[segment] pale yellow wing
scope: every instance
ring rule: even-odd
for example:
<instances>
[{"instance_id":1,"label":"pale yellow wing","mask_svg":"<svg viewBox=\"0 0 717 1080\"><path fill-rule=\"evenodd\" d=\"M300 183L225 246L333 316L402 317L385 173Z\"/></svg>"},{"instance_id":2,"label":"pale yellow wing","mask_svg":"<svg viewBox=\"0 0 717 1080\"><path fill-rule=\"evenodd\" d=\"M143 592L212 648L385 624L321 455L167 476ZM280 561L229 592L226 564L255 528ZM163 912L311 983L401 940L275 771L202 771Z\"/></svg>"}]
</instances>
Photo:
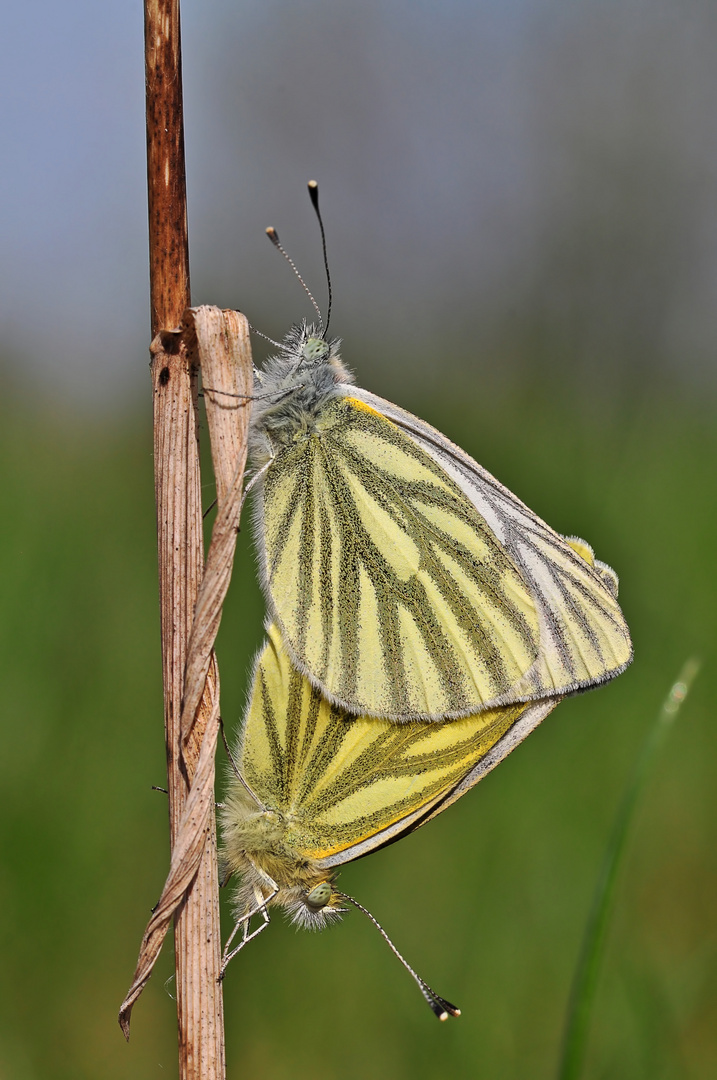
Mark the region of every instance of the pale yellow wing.
<instances>
[{"instance_id":1,"label":"pale yellow wing","mask_svg":"<svg viewBox=\"0 0 717 1080\"><path fill-rule=\"evenodd\" d=\"M500 705L560 695L611 677L630 660L629 638L617 602L597 570L534 516L509 511L497 525L492 505L480 503L442 442L437 453L428 425L352 386L351 394L334 400L324 408L317 425L277 455L267 472L259 508L258 534L264 583L271 608L295 665L331 700L352 713L403 721L465 716ZM485 484L484 475L474 462L470 482ZM404 416L418 425L418 434L399 421ZM522 504L500 487L503 496ZM513 537L511 527L527 535Z\"/></svg>"},{"instance_id":2,"label":"pale yellow wing","mask_svg":"<svg viewBox=\"0 0 717 1080\"><path fill-rule=\"evenodd\" d=\"M285 825L282 842L293 854L300 853L326 867L347 862L399 837L453 801L499 761L556 703L537 706L514 705L446 723L415 722L402 725L376 719L350 717L329 703L290 664L277 628L271 627L268 642L257 663L251 699L239 751L239 767L247 783L269 811L277 813Z\"/></svg>"},{"instance_id":3,"label":"pale yellow wing","mask_svg":"<svg viewBox=\"0 0 717 1080\"><path fill-rule=\"evenodd\" d=\"M595 558L591 546L581 539L561 536L465 452L420 418L362 389L351 387L352 394L395 424L451 478L470 501L520 573L534 601L539 621L539 649L534 663L514 689L516 697L535 698L556 693L565 694L607 681L622 672L632 660L632 645L629 630L617 600L618 577L610 567Z\"/></svg>"}]
</instances>

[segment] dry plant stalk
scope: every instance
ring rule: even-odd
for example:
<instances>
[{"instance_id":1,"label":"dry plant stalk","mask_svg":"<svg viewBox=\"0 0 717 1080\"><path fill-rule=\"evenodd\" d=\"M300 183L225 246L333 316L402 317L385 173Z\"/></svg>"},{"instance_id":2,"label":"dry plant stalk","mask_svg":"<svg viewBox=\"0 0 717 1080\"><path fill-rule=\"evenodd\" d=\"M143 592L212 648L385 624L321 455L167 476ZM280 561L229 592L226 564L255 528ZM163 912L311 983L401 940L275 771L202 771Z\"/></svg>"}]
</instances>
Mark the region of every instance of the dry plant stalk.
<instances>
[{"instance_id":1,"label":"dry plant stalk","mask_svg":"<svg viewBox=\"0 0 717 1080\"><path fill-rule=\"evenodd\" d=\"M150 975L172 917L176 913L175 937L183 933L183 953L177 942L177 994L180 1019L180 1061L182 1076L205 1079L224 1076L224 1065L218 889L214 810L214 761L219 719L219 683L213 647L231 574L239 522L253 376L247 322L240 313L209 307L188 310L181 332L159 334L153 344L152 370L156 396L168 392L173 380L190 388L191 395L174 390L170 421L157 427L158 508L165 507L167 516L159 516L160 550L181 558L182 534L189 528L200 531L193 544L201 554L201 515L196 430L196 371L200 365L205 383L225 393L205 394L218 504L208 556L191 614L187 603L192 581L191 566L182 580L171 577L172 559L162 560L162 625L173 627L173 635L163 634L163 648L173 650L165 659L165 668L176 680L181 670L181 689L165 678L165 702L172 727L167 736L173 854L163 893L146 929L133 982L120 1010L120 1025L128 1037L131 1011ZM173 498L180 501L189 493L185 515L177 516ZM198 481L190 484L186 461L191 461ZM185 662L181 655L181 640L188 642ZM171 708L174 701L182 701L181 711Z\"/></svg>"},{"instance_id":2,"label":"dry plant stalk","mask_svg":"<svg viewBox=\"0 0 717 1080\"><path fill-rule=\"evenodd\" d=\"M165 329L175 330L179 327L183 313L190 305L189 263L184 145L179 0L145 0L145 61L150 283L151 327L152 337Z\"/></svg>"},{"instance_id":3,"label":"dry plant stalk","mask_svg":"<svg viewBox=\"0 0 717 1080\"><path fill-rule=\"evenodd\" d=\"M219 923L214 809L212 796L218 707L218 675L207 640L196 641L188 657L188 644L203 566L201 490L197 435L196 356L191 342L176 332L190 303L182 93L179 0L144 0L149 247L156 490L165 729L172 856L169 880L157 912L147 928L133 985L121 1009L120 1023L128 1036L130 1011L150 972L174 910L179 1046L179 1073L182 1080L222 1080L225 1074L222 996L215 977L219 972ZM229 381L250 379L251 362L247 355ZM183 701L191 712L188 740L181 740L181 714ZM190 658L193 683L185 695L185 670ZM211 611L198 620L211 637ZM237 341L246 337L245 329L234 326ZM241 452L232 467L241 469ZM243 422L237 412L232 420Z\"/></svg>"}]
</instances>

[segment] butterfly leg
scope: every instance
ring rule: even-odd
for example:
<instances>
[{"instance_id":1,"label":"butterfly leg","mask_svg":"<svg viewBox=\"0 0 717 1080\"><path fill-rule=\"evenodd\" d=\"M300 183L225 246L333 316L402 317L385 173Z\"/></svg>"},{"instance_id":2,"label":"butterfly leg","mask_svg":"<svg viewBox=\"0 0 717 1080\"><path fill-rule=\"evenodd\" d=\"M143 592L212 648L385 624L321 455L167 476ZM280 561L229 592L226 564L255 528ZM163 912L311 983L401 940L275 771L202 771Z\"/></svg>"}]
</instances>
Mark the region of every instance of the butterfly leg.
<instances>
[{"instance_id":1,"label":"butterfly leg","mask_svg":"<svg viewBox=\"0 0 717 1080\"><path fill-rule=\"evenodd\" d=\"M254 905L238 919L227 941L223 952L219 980L223 979L227 968L232 959L241 951L246 944L254 938L269 925L270 917L267 908L268 904L278 891L278 886L268 875L262 874L271 890L268 896L264 896L262 891L255 884L254 889ZM261 915L263 921L252 931L250 927L251 919L256 915ZM240 928L242 929L242 941L233 949L229 949Z\"/></svg>"},{"instance_id":2,"label":"butterfly leg","mask_svg":"<svg viewBox=\"0 0 717 1080\"><path fill-rule=\"evenodd\" d=\"M261 907L246 914L236 925L227 942L222 959L222 964L219 978L223 979L227 968L232 959L239 953L248 942L257 936L270 923L270 917L265 907ZM240 927L242 927L242 939L236 947L228 952L226 952ZM251 918L257 914L261 914L263 921L253 931L249 932Z\"/></svg>"}]
</instances>

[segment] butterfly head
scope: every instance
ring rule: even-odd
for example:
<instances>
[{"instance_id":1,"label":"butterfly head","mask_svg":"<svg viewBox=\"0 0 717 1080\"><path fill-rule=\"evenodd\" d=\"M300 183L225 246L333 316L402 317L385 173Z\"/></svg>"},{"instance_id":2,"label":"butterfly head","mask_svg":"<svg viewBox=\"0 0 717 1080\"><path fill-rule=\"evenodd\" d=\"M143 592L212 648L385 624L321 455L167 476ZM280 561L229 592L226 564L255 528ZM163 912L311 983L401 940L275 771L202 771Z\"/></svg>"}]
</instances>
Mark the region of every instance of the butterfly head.
<instances>
[{"instance_id":1,"label":"butterfly head","mask_svg":"<svg viewBox=\"0 0 717 1080\"><path fill-rule=\"evenodd\" d=\"M340 360L338 339L325 339L315 325L303 323L292 328L282 343L280 352L268 359L262 371L256 373L257 382L250 427L250 448L254 464L260 466L283 445L291 445L296 437L311 432L324 406L339 393L341 384L353 383L353 378Z\"/></svg>"},{"instance_id":2,"label":"butterfly head","mask_svg":"<svg viewBox=\"0 0 717 1080\"><path fill-rule=\"evenodd\" d=\"M331 348L330 343L322 337L312 336L307 336L301 345L299 350L302 366L311 367L322 363L329 359Z\"/></svg>"},{"instance_id":3,"label":"butterfly head","mask_svg":"<svg viewBox=\"0 0 717 1080\"><path fill-rule=\"evenodd\" d=\"M241 783L232 783L222 814L223 849L222 856L225 873L238 874L241 880L237 896L237 911L250 910L258 897L271 905L282 907L295 925L310 929L321 929L342 914L341 894L335 888L332 875L324 870L307 854L295 835L293 815L253 803L246 788Z\"/></svg>"},{"instance_id":4,"label":"butterfly head","mask_svg":"<svg viewBox=\"0 0 717 1080\"><path fill-rule=\"evenodd\" d=\"M281 890L277 896L277 901L285 910L292 923L305 929L320 930L339 918L346 909L342 904L342 896L336 890L332 881L325 877L312 886L300 885Z\"/></svg>"},{"instance_id":5,"label":"butterfly head","mask_svg":"<svg viewBox=\"0 0 717 1080\"><path fill-rule=\"evenodd\" d=\"M342 378L345 374L339 355L340 340L325 337L320 327L304 321L291 328L280 345L280 351L266 362L264 370L257 374L262 385L278 381L296 384L302 381L306 375L326 369L336 371Z\"/></svg>"},{"instance_id":6,"label":"butterfly head","mask_svg":"<svg viewBox=\"0 0 717 1080\"><path fill-rule=\"evenodd\" d=\"M270 905L282 908L293 924L304 929L320 930L339 918L346 909L342 903L343 898L334 885L332 878L296 852L285 849L281 851L255 852L235 861L233 867L241 875L241 884L237 894L237 911L249 910L259 894ZM276 888L270 888L268 882L273 882Z\"/></svg>"}]
</instances>

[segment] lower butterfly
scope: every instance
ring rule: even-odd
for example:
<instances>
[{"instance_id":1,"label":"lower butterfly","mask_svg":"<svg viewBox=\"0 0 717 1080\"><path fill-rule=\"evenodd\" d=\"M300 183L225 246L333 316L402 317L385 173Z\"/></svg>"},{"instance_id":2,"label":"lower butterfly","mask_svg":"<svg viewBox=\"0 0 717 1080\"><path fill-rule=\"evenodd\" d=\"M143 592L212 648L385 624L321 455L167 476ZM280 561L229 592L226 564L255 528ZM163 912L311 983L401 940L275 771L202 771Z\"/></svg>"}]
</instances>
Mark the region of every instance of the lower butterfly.
<instances>
[{"instance_id":1,"label":"lower butterfly","mask_svg":"<svg viewBox=\"0 0 717 1080\"><path fill-rule=\"evenodd\" d=\"M372 915L355 900L335 887L335 869L407 835L452 804L493 768L556 706L557 699L510 705L444 723L411 722L400 725L384 720L349 716L326 700L291 664L276 626L270 627L268 641L256 661L251 699L233 762L235 770L221 813L225 871L239 876L236 925L225 949L222 971L237 952L269 924L268 907L279 905L298 926L321 929L354 904L371 919L415 980L433 1011L441 1020L460 1011L433 991L409 966ZM241 933L240 943L232 949L232 942Z\"/></svg>"}]
</instances>

